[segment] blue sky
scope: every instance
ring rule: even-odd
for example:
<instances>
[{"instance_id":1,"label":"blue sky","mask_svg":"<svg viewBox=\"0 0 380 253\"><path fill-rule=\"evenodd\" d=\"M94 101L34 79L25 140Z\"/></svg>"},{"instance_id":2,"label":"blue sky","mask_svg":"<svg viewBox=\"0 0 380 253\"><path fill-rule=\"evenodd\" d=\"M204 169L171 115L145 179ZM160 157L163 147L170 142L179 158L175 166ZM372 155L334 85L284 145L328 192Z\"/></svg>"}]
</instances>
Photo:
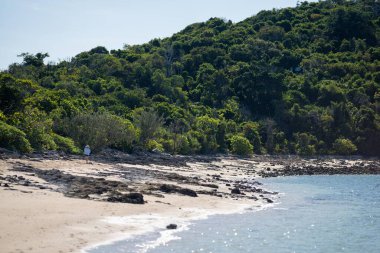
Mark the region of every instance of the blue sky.
<instances>
[{"instance_id":1,"label":"blue sky","mask_svg":"<svg viewBox=\"0 0 380 253\"><path fill-rule=\"evenodd\" d=\"M150 41L151 39L167 37L193 23L205 21L212 17L219 17L229 19L234 22L238 22L257 13L261 10L293 6L297 4L296 0L168 0L0 0L0 69L6 69L10 63L22 61L16 56L24 52L36 53L41 52L48 52L50 56L47 61L56 61L66 59L79 53L100 45L104 46L108 49L115 49L122 48L124 44L139 44Z\"/></svg>"}]
</instances>

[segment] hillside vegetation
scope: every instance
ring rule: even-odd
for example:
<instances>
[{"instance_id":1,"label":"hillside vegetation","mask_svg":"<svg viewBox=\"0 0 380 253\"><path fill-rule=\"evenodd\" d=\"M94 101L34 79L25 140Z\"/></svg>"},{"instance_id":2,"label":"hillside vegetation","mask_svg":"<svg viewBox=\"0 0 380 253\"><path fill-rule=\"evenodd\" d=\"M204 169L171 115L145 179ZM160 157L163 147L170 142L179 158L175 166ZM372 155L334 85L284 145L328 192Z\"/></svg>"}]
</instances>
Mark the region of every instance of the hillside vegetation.
<instances>
[{"instance_id":1,"label":"hillside vegetation","mask_svg":"<svg viewBox=\"0 0 380 253\"><path fill-rule=\"evenodd\" d=\"M372 0L337 1L304 2L295 8L265 11L236 24L219 18L211 18L206 22L193 24L169 38L152 40L148 43L109 51L101 46L79 54L67 61L45 64L48 53L22 54L23 63L10 65L8 69L0 73L0 147L24 152L58 150L75 153L87 143L96 151L109 147L129 152L140 150L153 150L183 154L232 152L240 155L251 154L343 154L380 155L380 2Z\"/></svg>"}]
</instances>

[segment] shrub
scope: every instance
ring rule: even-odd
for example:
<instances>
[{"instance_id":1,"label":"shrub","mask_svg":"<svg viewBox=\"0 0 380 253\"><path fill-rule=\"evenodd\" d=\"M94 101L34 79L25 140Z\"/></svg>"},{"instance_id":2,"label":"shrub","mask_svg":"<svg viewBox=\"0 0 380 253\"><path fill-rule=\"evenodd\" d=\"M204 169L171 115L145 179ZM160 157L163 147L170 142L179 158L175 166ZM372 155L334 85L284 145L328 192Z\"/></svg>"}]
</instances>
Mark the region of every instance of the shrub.
<instances>
[{"instance_id":1,"label":"shrub","mask_svg":"<svg viewBox=\"0 0 380 253\"><path fill-rule=\"evenodd\" d=\"M252 154L253 149L253 145L250 143L248 139L242 136L236 135L232 137L231 138L231 149L232 153L239 155L248 155Z\"/></svg>"},{"instance_id":2,"label":"shrub","mask_svg":"<svg viewBox=\"0 0 380 253\"><path fill-rule=\"evenodd\" d=\"M166 152L170 153L174 153L175 151L175 145L173 140L172 139L168 139L160 138L158 141L161 146L162 144L162 146L165 151Z\"/></svg>"},{"instance_id":3,"label":"shrub","mask_svg":"<svg viewBox=\"0 0 380 253\"><path fill-rule=\"evenodd\" d=\"M57 130L72 138L77 143L82 147L88 144L95 152L107 147L114 147L122 149L128 149L127 145L131 145L137 134L131 123L116 116L111 115L107 113L83 113L70 118L66 118L61 124L57 124Z\"/></svg>"},{"instance_id":4,"label":"shrub","mask_svg":"<svg viewBox=\"0 0 380 253\"><path fill-rule=\"evenodd\" d=\"M146 142L146 147L148 151L154 151L163 152L164 150L163 146L161 146L163 145L154 140L148 140L147 144Z\"/></svg>"},{"instance_id":5,"label":"shrub","mask_svg":"<svg viewBox=\"0 0 380 253\"><path fill-rule=\"evenodd\" d=\"M197 137L201 145L201 152L204 153L212 153L216 151L217 151L218 147L219 147L217 141L217 136L218 127L220 122L217 118L212 118L206 115L207 116L201 116L197 118L196 119L195 128L196 126L197 133Z\"/></svg>"},{"instance_id":6,"label":"shrub","mask_svg":"<svg viewBox=\"0 0 380 253\"><path fill-rule=\"evenodd\" d=\"M337 138L333 144L334 153L336 154L343 155L349 155L353 153L357 150L357 148L349 139L341 138Z\"/></svg>"},{"instance_id":7,"label":"shrub","mask_svg":"<svg viewBox=\"0 0 380 253\"><path fill-rule=\"evenodd\" d=\"M116 126L118 126L113 130L115 130L119 133L115 134L119 137L113 141L115 141L114 147L120 150L125 151L132 151L133 149L133 143L134 143L138 140L139 136L139 132L137 128L133 125L131 121L124 119L114 117L115 120L117 120Z\"/></svg>"},{"instance_id":8,"label":"shrub","mask_svg":"<svg viewBox=\"0 0 380 253\"><path fill-rule=\"evenodd\" d=\"M22 131L15 127L7 124L4 122L0 121L0 147L3 147L12 150L16 150L25 153L31 152L32 148L29 142L26 138L26 134Z\"/></svg>"},{"instance_id":9,"label":"shrub","mask_svg":"<svg viewBox=\"0 0 380 253\"><path fill-rule=\"evenodd\" d=\"M57 146L57 150L63 151L66 153L78 154L81 152L79 148L75 146L74 142L72 139L58 135L59 134L52 133L51 135L54 141Z\"/></svg>"},{"instance_id":10,"label":"shrub","mask_svg":"<svg viewBox=\"0 0 380 253\"><path fill-rule=\"evenodd\" d=\"M313 155L316 153L316 149L315 147L318 142L315 136L312 135L307 133L296 133L295 136L296 142L295 149L297 154L302 155Z\"/></svg>"},{"instance_id":11,"label":"shrub","mask_svg":"<svg viewBox=\"0 0 380 253\"><path fill-rule=\"evenodd\" d=\"M136 123L140 130L140 140L142 143L146 143L146 142L154 137L156 133L162 126L164 122L163 118L157 114L157 112L153 110L148 110L144 111L137 111L134 116L134 119Z\"/></svg>"},{"instance_id":12,"label":"shrub","mask_svg":"<svg viewBox=\"0 0 380 253\"><path fill-rule=\"evenodd\" d=\"M186 141L183 142L185 146L181 148L181 152L185 154L191 154L199 152L201 150L202 146L198 139L201 134L199 132L195 131L189 131L185 136ZM187 145L188 143L188 147Z\"/></svg>"},{"instance_id":13,"label":"shrub","mask_svg":"<svg viewBox=\"0 0 380 253\"><path fill-rule=\"evenodd\" d=\"M9 120L16 126L24 132L33 149L38 150L56 150L57 146L54 141L51 135L52 131L52 119L48 118L47 114L35 108L30 107L26 107L23 112L18 112L12 115Z\"/></svg>"},{"instance_id":14,"label":"shrub","mask_svg":"<svg viewBox=\"0 0 380 253\"><path fill-rule=\"evenodd\" d=\"M2 121L6 121L6 117L0 109L0 120Z\"/></svg>"},{"instance_id":15,"label":"shrub","mask_svg":"<svg viewBox=\"0 0 380 253\"><path fill-rule=\"evenodd\" d=\"M179 145L178 149L180 154L190 154L192 152L189 140L188 139L186 136L182 135L181 137L180 135L179 141Z\"/></svg>"},{"instance_id":16,"label":"shrub","mask_svg":"<svg viewBox=\"0 0 380 253\"><path fill-rule=\"evenodd\" d=\"M46 133L42 130L40 128L36 127L27 132L27 137L29 140L33 148L39 151L46 150L57 150L57 146L53 138L50 134Z\"/></svg>"},{"instance_id":17,"label":"shrub","mask_svg":"<svg viewBox=\"0 0 380 253\"><path fill-rule=\"evenodd\" d=\"M249 121L250 122L244 122L242 125L242 129L244 136L245 137L251 142L249 143L253 143L255 153L260 154L261 152L261 145L262 147L261 138L259 132L259 125L258 123Z\"/></svg>"}]
</instances>

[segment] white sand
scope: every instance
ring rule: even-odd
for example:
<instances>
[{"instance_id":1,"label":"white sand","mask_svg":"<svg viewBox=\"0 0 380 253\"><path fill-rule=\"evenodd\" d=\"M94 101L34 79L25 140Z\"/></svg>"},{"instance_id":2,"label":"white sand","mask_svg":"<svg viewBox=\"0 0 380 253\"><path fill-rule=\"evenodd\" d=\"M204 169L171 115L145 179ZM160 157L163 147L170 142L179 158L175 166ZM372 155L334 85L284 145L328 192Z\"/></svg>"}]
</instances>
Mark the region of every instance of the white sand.
<instances>
[{"instance_id":1,"label":"white sand","mask_svg":"<svg viewBox=\"0 0 380 253\"><path fill-rule=\"evenodd\" d=\"M223 198L201 195L195 198L173 194L166 194L164 199L144 194L144 198L149 203L138 205L69 198L60 193L47 190L41 190L33 187L11 186L15 191L0 186L0 252L8 253L13 252L60 252L77 252L97 244L124 238L156 229L164 229L168 223L185 224L187 219L196 219L209 214L238 212L247 207L256 207L264 205L262 201L244 200L234 200L230 198ZM16 174L31 178L36 181L43 182L43 180L25 174L8 170L16 161L42 169L59 169L65 172L73 174L86 175L93 172L112 169L113 164L103 164L99 163L87 164L82 160L67 161L59 160L49 160L37 161L8 159L0 161L0 172L3 176ZM185 167L183 174L192 174L201 176L207 171L203 166L195 167L190 170ZM156 170L161 169L171 171L173 168L146 166ZM229 191L225 185L220 185L225 191Z\"/></svg>"}]
</instances>

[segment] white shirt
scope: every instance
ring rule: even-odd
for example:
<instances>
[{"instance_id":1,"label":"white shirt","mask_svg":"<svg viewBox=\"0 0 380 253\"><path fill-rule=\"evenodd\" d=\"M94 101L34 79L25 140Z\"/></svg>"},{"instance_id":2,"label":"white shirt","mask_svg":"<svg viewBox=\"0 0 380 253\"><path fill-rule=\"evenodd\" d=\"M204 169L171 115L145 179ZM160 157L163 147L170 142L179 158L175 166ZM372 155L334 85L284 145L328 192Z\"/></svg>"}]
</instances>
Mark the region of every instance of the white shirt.
<instances>
[{"instance_id":1,"label":"white shirt","mask_svg":"<svg viewBox=\"0 0 380 253\"><path fill-rule=\"evenodd\" d=\"M88 156L90 155L91 151L92 150L88 147L85 147L84 150L84 154Z\"/></svg>"}]
</instances>

